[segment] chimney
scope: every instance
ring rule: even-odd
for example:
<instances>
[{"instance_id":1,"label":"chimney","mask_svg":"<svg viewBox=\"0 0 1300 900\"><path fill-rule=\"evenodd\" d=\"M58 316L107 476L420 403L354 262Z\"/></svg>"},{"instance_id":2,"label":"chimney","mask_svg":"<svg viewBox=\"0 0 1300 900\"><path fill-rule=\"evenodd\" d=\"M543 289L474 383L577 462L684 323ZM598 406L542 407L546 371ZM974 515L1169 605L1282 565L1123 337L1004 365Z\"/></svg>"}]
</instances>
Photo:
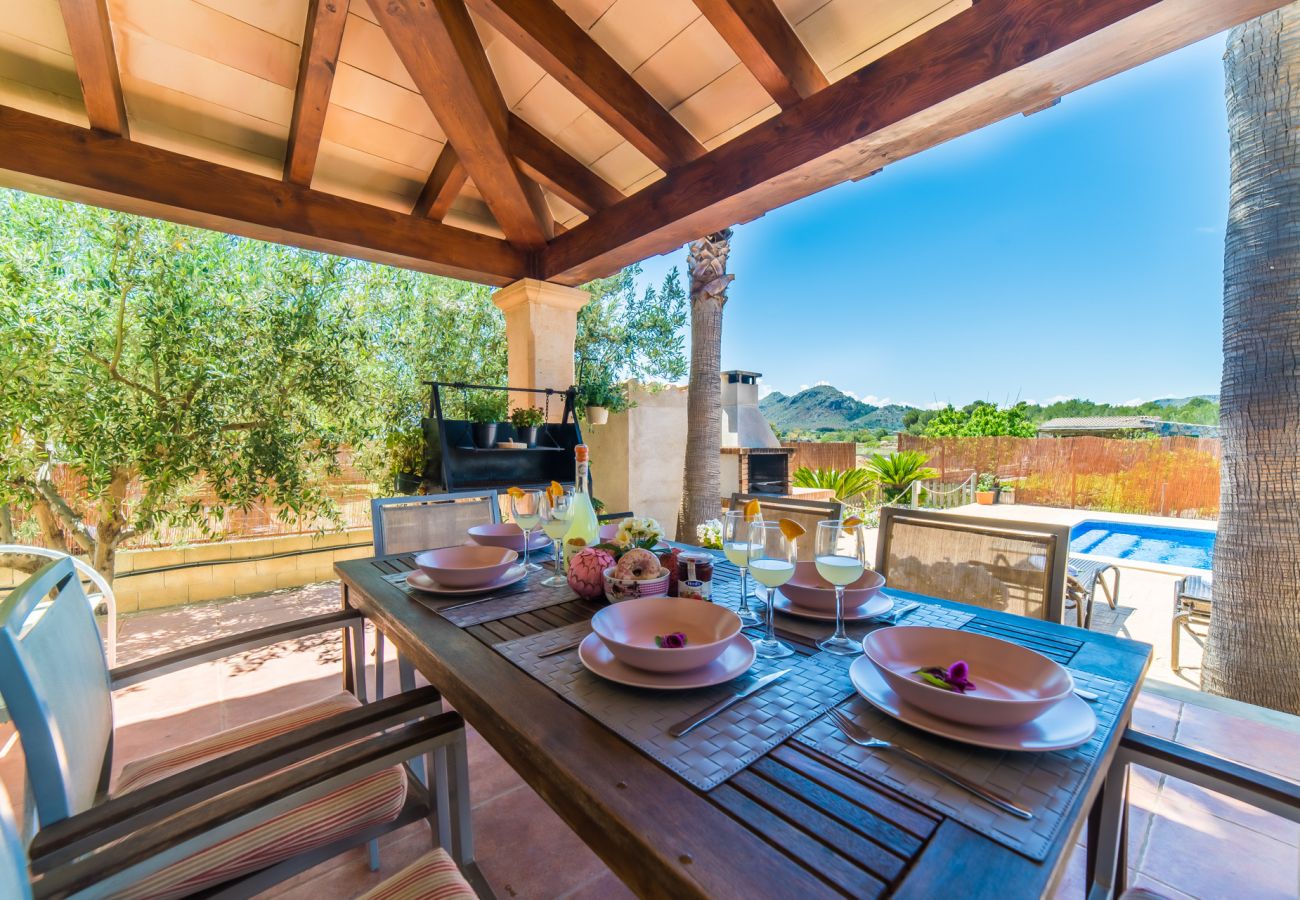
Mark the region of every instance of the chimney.
<instances>
[{"instance_id":1,"label":"chimney","mask_svg":"<svg viewBox=\"0 0 1300 900\"><path fill-rule=\"evenodd\" d=\"M758 406L758 381L761 373L738 370L721 372L721 466L723 497L728 500L733 493L747 494L754 493L781 495L790 493L789 461L794 450L783 448Z\"/></svg>"}]
</instances>

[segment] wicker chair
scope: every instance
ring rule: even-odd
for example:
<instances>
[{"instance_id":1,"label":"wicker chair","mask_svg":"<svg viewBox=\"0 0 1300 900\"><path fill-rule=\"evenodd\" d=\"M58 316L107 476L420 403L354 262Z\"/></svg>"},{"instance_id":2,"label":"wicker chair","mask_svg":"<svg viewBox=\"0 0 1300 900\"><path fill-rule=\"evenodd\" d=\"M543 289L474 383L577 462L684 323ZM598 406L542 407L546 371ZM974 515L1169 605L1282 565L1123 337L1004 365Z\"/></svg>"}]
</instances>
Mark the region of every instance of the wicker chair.
<instances>
[{"instance_id":1,"label":"wicker chair","mask_svg":"<svg viewBox=\"0 0 1300 900\"><path fill-rule=\"evenodd\" d=\"M817 523L824 520L841 518L844 506L838 501L814 501L776 495L735 493L731 496L729 509L738 509L754 499L759 502L763 518L770 521L788 518L800 524L805 530L807 537L798 542L798 559L811 560L815 554L815 538L817 531Z\"/></svg>"},{"instance_id":2,"label":"wicker chair","mask_svg":"<svg viewBox=\"0 0 1300 900\"><path fill-rule=\"evenodd\" d=\"M450 845L462 864L471 860L464 726L458 714L442 712L438 693L431 687L366 705L347 692L128 763L112 785L114 735L112 691L183 666L227 655L251 645L246 634L109 670L98 631L71 559L49 563L0 602L0 691L22 744L29 794L30 867L40 895L177 895L219 889L247 896L351 847L372 843L372 866L378 866L373 842L380 834L427 817L437 837L456 812ZM361 616L344 611L261 630L261 646L305 633L309 626L360 628ZM410 779L403 762L424 756L440 790Z\"/></svg>"},{"instance_id":3,"label":"wicker chair","mask_svg":"<svg viewBox=\"0 0 1300 900\"><path fill-rule=\"evenodd\" d=\"M960 516L942 512L885 507L881 510L876 567L891 588L1061 623L1066 593L1066 570L1069 536L1068 527Z\"/></svg>"},{"instance_id":4,"label":"wicker chair","mask_svg":"<svg viewBox=\"0 0 1300 900\"><path fill-rule=\"evenodd\" d=\"M1175 599L1171 630L1171 669L1175 672L1182 670L1179 660L1181 635L1184 631L1203 648L1205 639L1204 630L1209 628L1212 604L1212 577L1208 575L1202 576L1190 575L1179 579L1175 584Z\"/></svg>"}]
</instances>

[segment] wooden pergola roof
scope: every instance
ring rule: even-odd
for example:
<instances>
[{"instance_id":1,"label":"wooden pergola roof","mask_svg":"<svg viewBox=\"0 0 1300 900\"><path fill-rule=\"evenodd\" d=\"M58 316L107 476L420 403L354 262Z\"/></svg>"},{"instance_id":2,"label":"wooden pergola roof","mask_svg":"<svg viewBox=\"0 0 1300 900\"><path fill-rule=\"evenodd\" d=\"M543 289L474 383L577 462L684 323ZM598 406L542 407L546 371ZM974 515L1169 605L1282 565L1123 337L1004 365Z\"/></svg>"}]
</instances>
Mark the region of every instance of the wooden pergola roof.
<instances>
[{"instance_id":1,"label":"wooden pergola roof","mask_svg":"<svg viewBox=\"0 0 1300 900\"><path fill-rule=\"evenodd\" d=\"M841 182L866 177L888 163L1013 114L1033 112L1071 91L1280 6L1282 0L15 0L0 0L0 184L251 236L495 284L531 277L574 285Z\"/></svg>"}]
</instances>

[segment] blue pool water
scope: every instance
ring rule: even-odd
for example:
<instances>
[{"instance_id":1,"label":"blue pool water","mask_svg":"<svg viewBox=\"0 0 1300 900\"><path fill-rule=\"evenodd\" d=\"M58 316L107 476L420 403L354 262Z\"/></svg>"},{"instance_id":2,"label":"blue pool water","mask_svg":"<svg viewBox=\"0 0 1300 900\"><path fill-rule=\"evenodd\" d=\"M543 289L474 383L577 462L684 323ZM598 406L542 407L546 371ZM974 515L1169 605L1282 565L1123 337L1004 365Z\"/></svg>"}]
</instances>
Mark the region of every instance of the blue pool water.
<instances>
[{"instance_id":1,"label":"blue pool water","mask_svg":"<svg viewBox=\"0 0 1300 900\"><path fill-rule=\"evenodd\" d=\"M1087 520L1072 527L1070 549L1073 554L1102 556L1209 570L1212 566L1215 531L1190 528L1149 526L1143 524L1095 520Z\"/></svg>"}]
</instances>

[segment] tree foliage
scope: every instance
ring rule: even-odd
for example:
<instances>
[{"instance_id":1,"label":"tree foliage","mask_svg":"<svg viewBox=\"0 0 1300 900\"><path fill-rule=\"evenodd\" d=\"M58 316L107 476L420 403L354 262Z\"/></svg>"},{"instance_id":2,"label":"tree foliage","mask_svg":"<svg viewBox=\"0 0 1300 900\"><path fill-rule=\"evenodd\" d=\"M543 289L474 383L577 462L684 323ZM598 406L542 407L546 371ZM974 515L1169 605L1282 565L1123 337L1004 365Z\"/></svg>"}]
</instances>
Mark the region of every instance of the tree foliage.
<instances>
[{"instance_id":1,"label":"tree foliage","mask_svg":"<svg viewBox=\"0 0 1300 900\"><path fill-rule=\"evenodd\" d=\"M894 502L902 496L910 489L913 482L938 478L939 472L927 466L928 458L925 454L918 451L899 451L888 455L874 454L868 459L865 468L880 486L885 502Z\"/></svg>"},{"instance_id":2,"label":"tree foliage","mask_svg":"<svg viewBox=\"0 0 1300 900\"><path fill-rule=\"evenodd\" d=\"M868 470L860 468L842 470L818 468L814 469L805 466L797 468L792 479L793 485L799 487L832 490L836 500L843 502L853 499L872 487L875 482L873 474Z\"/></svg>"},{"instance_id":3,"label":"tree foliage","mask_svg":"<svg viewBox=\"0 0 1300 900\"><path fill-rule=\"evenodd\" d=\"M1008 408L999 408L994 404L982 401L978 401L958 410L950 405L939 411L925 423L923 434L928 437L942 437L1003 436L1034 437L1037 428L1027 415L1027 404L1022 402Z\"/></svg>"}]
</instances>

